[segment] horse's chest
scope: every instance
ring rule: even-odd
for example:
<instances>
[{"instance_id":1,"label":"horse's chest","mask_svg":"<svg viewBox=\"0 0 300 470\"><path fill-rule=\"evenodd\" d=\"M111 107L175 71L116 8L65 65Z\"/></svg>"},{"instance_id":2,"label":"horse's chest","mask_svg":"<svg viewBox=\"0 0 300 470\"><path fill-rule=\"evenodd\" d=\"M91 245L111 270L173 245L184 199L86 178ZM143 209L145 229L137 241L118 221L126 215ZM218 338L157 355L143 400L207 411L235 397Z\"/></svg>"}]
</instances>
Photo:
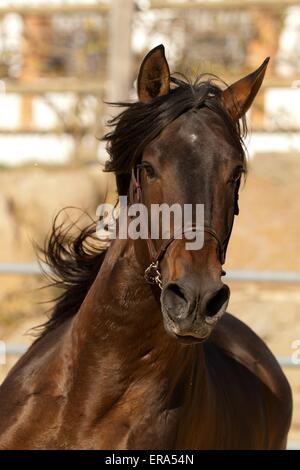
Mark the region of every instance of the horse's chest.
<instances>
[{"instance_id":1,"label":"horse's chest","mask_svg":"<svg viewBox=\"0 0 300 470\"><path fill-rule=\"evenodd\" d=\"M161 402L154 403L150 400L139 401L137 397L129 403L124 402L112 409L94 430L95 442L95 447L105 449L109 448L120 449L164 449L173 447L174 439L178 422L178 410L161 409Z\"/></svg>"}]
</instances>

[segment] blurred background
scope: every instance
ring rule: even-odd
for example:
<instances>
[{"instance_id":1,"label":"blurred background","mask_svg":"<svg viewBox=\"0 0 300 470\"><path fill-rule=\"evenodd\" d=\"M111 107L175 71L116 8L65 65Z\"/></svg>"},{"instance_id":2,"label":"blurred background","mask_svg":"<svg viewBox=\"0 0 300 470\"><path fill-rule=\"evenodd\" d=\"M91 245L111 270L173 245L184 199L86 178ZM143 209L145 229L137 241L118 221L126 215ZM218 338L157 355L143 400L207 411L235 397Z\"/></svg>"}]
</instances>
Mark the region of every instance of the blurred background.
<instances>
[{"instance_id":1,"label":"blurred background","mask_svg":"<svg viewBox=\"0 0 300 470\"><path fill-rule=\"evenodd\" d=\"M250 131L247 140L249 164L249 175L240 195L240 215L236 220L227 256L226 269L232 293L229 310L252 327L266 342L282 363L293 389L294 397L294 416L289 441L290 448L300 446L300 369L296 362L300 363L300 211L300 2L285 0L193 0L101 0L0 0L0 329L0 346L7 351L0 359L0 381L32 339L30 328L44 321L51 304L45 304L55 293L52 288L38 289L47 283L40 273L31 241L42 242L49 233L54 216L62 207L71 206L85 210L94 217L96 206L105 200L115 200L114 178L102 172L106 156L105 147L100 139L105 131L105 122L117 111L106 105L105 101L136 99L135 82L139 65L144 55L154 46L163 43L172 72L181 72L193 77L202 72L214 73L230 83L257 68L267 55L272 57L262 89L247 117ZM68 213L71 218L80 217L80 211L71 208Z\"/></svg>"}]
</instances>

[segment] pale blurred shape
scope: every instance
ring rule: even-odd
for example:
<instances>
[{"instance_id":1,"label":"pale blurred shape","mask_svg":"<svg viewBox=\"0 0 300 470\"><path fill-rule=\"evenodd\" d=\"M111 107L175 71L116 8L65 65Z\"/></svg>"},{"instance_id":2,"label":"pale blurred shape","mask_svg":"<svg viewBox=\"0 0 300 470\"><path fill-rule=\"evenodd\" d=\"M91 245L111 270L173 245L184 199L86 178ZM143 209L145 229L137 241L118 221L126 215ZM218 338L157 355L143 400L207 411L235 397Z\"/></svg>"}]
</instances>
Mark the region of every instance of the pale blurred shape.
<instances>
[{"instance_id":1,"label":"pale blurred shape","mask_svg":"<svg viewBox=\"0 0 300 470\"><path fill-rule=\"evenodd\" d=\"M25 135L20 134L16 135L0 135L0 146L1 150L0 157L0 164L10 165L12 166L16 165L36 162L43 163L63 164L69 161L74 150L74 142L71 136L65 135L58 136L56 135Z\"/></svg>"},{"instance_id":2,"label":"pale blurred shape","mask_svg":"<svg viewBox=\"0 0 300 470\"><path fill-rule=\"evenodd\" d=\"M0 128L9 129L14 129L20 127L21 107L21 99L20 95L16 94L8 94L0 93L0 110L1 108L0 117Z\"/></svg>"},{"instance_id":3,"label":"pale blurred shape","mask_svg":"<svg viewBox=\"0 0 300 470\"><path fill-rule=\"evenodd\" d=\"M33 116L33 126L38 129L46 129L58 127L59 125L63 126L63 119L59 119L57 112L62 116L67 116L71 107L73 107L76 101L76 96L72 93L48 93L47 96L47 101L42 97L35 97L32 104Z\"/></svg>"},{"instance_id":4,"label":"pale blurred shape","mask_svg":"<svg viewBox=\"0 0 300 470\"><path fill-rule=\"evenodd\" d=\"M247 146L249 157L252 158L255 154L272 153L300 153L300 133L282 133L278 132L274 133L263 133L257 132L249 137L247 140Z\"/></svg>"},{"instance_id":5,"label":"pale blurred shape","mask_svg":"<svg viewBox=\"0 0 300 470\"><path fill-rule=\"evenodd\" d=\"M179 25L171 27L170 25L172 20L176 17L176 11L169 9L164 9L160 10L148 10L139 12L135 16L132 32L132 50L137 53L147 52L161 43L165 46L166 56L171 67L182 58L185 41L184 37L185 33L184 28ZM159 31L156 31L155 26L159 21L160 27Z\"/></svg>"},{"instance_id":6,"label":"pale blurred shape","mask_svg":"<svg viewBox=\"0 0 300 470\"><path fill-rule=\"evenodd\" d=\"M299 48L300 41L300 6L295 6L287 9L284 25L279 41L279 48L277 56L277 61L276 69L277 73L283 76L289 76L300 71L300 46Z\"/></svg>"},{"instance_id":7,"label":"pale blurred shape","mask_svg":"<svg viewBox=\"0 0 300 470\"><path fill-rule=\"evenodd\" d=\"M265 125L266 129L290 130L291 129L300 129L300 88L271 88L265 91Z\"/></svg>"}]
</instances>

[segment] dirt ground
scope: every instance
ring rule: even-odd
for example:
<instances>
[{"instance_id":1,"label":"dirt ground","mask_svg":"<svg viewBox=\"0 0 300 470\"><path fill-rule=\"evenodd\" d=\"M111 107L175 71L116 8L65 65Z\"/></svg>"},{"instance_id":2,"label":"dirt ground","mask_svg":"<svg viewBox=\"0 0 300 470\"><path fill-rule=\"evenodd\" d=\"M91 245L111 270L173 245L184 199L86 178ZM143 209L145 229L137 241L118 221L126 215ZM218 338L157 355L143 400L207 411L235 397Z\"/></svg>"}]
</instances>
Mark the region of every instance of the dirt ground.
<instances>
[{"instance_id":1,"label":"dirt ground","mask_svg":"<svg viewBox=\"0 0 300 470\"><path fill-rule=\"evenodd\" d=\"M227 256L226 269L287 270L300 271L300 238L299 234L300 222L299 212L300 190L300 155L261 155L251 161L247 181L240 194L240 215L236 221ZM293 350L293 342L300 339L300 284L294 284L234 282L230 281L231 298L228 310L251 326L266 342L275 355L291 357ZM1 275L0 294L0 338L10 344L30 344L33 338L27 332L34 326L44 321L46 312L51 305L40 303L54 296L54 292L50 289L39 290L45 281L33 276L15 276ZM300 369L284 369L292 386L294 398L294 411L293 422L289 438L293 441L300 440ZM0 381L17 358L11 357L6 365L0 365ZM49 228L45 222L40 228L39 237L48 232Z\"/></svg>"}]
</instances>

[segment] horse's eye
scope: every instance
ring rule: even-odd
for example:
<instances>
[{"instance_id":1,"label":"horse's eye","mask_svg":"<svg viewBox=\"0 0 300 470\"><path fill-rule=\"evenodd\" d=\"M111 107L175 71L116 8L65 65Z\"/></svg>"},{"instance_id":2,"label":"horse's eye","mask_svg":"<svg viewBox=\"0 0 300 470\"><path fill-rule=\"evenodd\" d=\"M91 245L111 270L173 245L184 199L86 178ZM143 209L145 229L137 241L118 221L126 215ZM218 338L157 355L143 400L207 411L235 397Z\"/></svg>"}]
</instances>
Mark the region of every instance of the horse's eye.
<instances>
[{"instance_id":1,"label":"horse's eye","mask_svg":"<svg viewBox=\"0 0 300 470\"><path fill-rule=\"evenodd\" d=\"M243 169L241 168L236 168L233 173L229 181L230 183L235 185L236 184L240 181L242 173L243 173Z\"/></svg>"},{"instance_id":2,"label":"horse's eye","mask_svg":"<svg viewBox=\"0 0 300 470\"><path fill-rule=\"evenodd\" d=\"M232 181L233 183L237 183L240 179L241 178L241 174L237 175L232 177Z\"/></svg>"},{"instance_id":3,"label":"horse's eye","mask_svg":"<svg viewBox=\"0 0 300 470\"><path fill-rule=\"evenodd\" d=\"M154 169L152 165L151 164L147 162L143 162L143 164L142 165L146 172L148 178L151 179L155 178L156 174Z\"/></svg>"}]
</instances>

